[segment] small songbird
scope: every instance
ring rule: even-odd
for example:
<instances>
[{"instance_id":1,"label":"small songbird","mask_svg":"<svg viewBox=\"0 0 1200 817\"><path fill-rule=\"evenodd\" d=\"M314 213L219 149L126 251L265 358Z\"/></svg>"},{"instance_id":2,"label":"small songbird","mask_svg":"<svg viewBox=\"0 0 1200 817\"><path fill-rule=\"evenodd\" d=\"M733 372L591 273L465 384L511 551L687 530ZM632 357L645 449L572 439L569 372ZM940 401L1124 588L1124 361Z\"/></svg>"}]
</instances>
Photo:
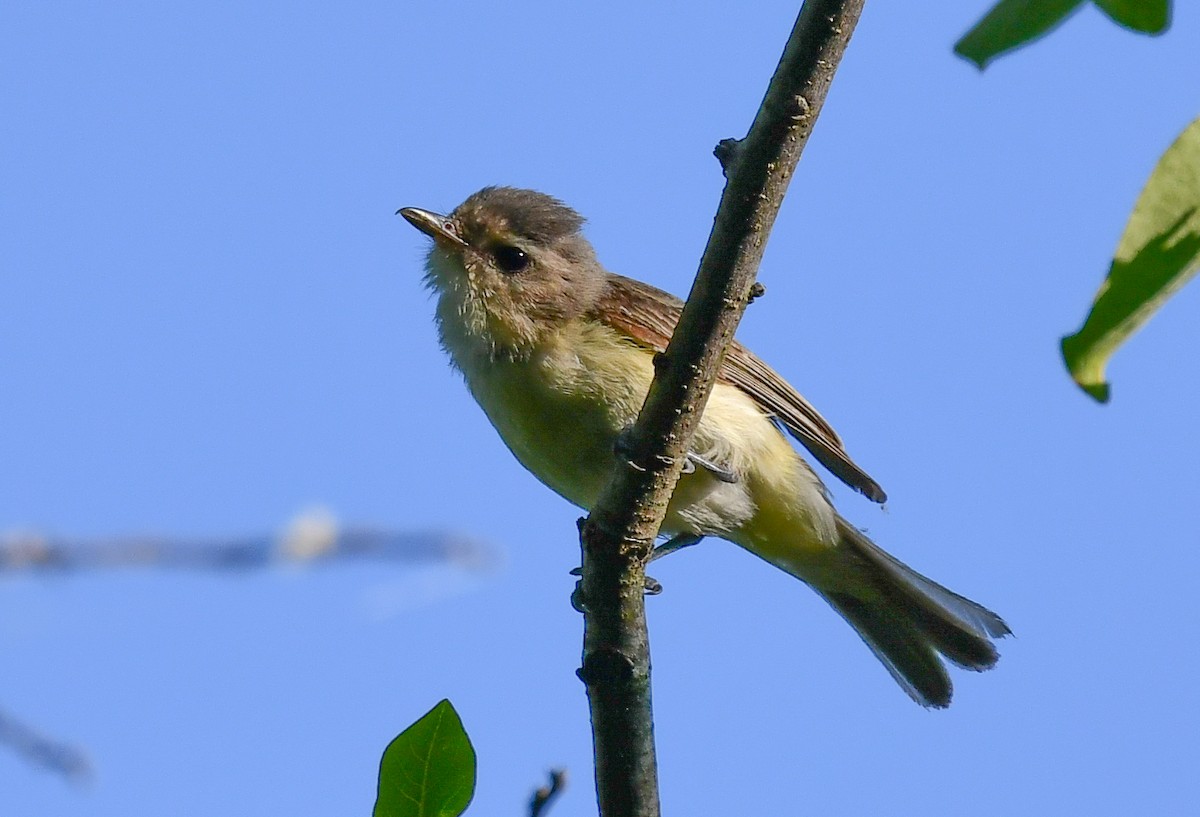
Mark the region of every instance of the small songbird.
<instances>
[{"instance_id":1,"label":"small songbird","mask_svg":"<svg viewBox=\"0 0 1200 817\"><path fill-rule=\"evenodd\" d=\"M679 300L647 284L606 271L581 233L584 218L560 201L537 191L489 186L472 195L448 216L410 207L398 212L433 241L426 263L426 283L437 296L436 321L443 348L511 452L539 480L577 506L590 510L614 472L620 435L635 421L653 378L653 356L665 348L683 307ZM946 707L953 689L941 657L976 672L992 668L999 658L992 640L1011 633L1001 617L919 574L882 550L837 513L821 480L783 436L791 433L829 472L877 503L887 499L881 487L849 457L838 434L793 387L745 347L734 341L725 357L660 533L682 540L710 535L729 540L808 584L851 624L906 692L922 706Z\"/></svg>"}]
</instances>

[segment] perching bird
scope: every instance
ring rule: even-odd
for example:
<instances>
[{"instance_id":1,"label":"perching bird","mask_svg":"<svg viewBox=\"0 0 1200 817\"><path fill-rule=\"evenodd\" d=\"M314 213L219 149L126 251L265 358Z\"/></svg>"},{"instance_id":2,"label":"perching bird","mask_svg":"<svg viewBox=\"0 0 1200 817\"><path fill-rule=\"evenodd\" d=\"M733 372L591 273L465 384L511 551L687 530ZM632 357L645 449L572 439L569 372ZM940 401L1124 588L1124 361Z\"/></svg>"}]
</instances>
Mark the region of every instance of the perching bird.
<instances>
[{"instance_id":1,"label":"perching bird","mask_svg":"<svg viewBox=\"0 0 1200 817\"><path fill-rule=\"evenodd\" d=\"M536 191L490 186L472 195L448 216L408 207L399 212L432 240L425 281L437 296L436 321L442 346L513 455L543 483L574 504L590 510L614 471L618 438L636 419L653 377L653 354L664 350L682 309L680 300L646 284L605 271L581 231L584 218L558 200ZM877 503L887 498L878 484L850 458L836 432L795 389L743 345L731 344L692 444L689 462L671 500L661 533L683 537L715 536L729 540L807 583L850 623L909 695L923 706L944 707L951 701L952 685L941 657L969 670L989 670L999 658L992 640L1011 633L1001 617L919 574L879 548L837 513L820 478L783 436L789 432L830 472Z\"/></svg>"}]
</instances>

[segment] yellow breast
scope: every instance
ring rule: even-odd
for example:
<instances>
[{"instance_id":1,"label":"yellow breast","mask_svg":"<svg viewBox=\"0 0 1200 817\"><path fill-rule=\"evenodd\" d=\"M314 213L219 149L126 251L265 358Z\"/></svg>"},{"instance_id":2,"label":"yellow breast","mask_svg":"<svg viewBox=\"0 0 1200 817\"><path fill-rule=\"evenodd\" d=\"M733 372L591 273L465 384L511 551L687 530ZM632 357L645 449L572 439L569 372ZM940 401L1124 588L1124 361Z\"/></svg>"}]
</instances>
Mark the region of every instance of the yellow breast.
<instances>
[{"instance_id":1,"label":"yellow breast","mask_svg":"<svg viewBox=\"0 0 1200 817\"><path fill-rule=\"evenodd\" d=\"M586 509L591 506L611 475L615 463L614 448L618 434L635 420L653 375L651 353L624 343L616 333L601 325L580 321L572 323L541 344L527 360L484 360L477 358L459 362L471 391L514 456L542 482L573 503Z\"/></svg>"}]
</instances>

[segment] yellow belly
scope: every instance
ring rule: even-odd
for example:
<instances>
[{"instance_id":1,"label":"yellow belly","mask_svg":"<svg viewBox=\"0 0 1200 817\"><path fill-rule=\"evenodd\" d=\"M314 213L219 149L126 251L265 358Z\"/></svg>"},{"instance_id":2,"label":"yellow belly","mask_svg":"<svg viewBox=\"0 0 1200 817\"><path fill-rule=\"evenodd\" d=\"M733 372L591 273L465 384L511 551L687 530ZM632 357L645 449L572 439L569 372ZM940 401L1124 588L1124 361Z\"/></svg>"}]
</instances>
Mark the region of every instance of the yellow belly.
<instances>
[{"instance_id":1,"label":"yellow belly","mask_svg":"<svg viewBox=\"0 0 1200 817\"><path fill-rule=\"evenodd\" d=\"M615 337L606 337L602 331L592 331L587 339L560 338L558 343L545 344L529 361L490 361L473 371L464 370L470 390L516 458L547 486L581 508L590 508L612 474L615 461L614 449L619 433L635 420L653 373L650 354L626 345L617 348Z\"/></svg>"},{"instance_id":2,"label":"yellow belly","mask_svg":"<svg viewBox=\"0 0 1200 817\"><path fill-rule=\"evenodd\" d=\"M528 361L490 361L475 368L463 367L469 388L515 457L542 482L578 507L590 509L612 476L616 461L614 449L619 433L635 421L653 376L652 353L629 343L607 327L586 323L540 348ZM691 449L738 476L736 483L722 482L701 467L681 478L662 529L664 533L690 532L726 537L776 562L775 547L790 553L804 540L826 540L825 529L832 529L832 517L815 476L751 399L735 387L720 382L714 389Z\"/></svg>"}]
</instances>

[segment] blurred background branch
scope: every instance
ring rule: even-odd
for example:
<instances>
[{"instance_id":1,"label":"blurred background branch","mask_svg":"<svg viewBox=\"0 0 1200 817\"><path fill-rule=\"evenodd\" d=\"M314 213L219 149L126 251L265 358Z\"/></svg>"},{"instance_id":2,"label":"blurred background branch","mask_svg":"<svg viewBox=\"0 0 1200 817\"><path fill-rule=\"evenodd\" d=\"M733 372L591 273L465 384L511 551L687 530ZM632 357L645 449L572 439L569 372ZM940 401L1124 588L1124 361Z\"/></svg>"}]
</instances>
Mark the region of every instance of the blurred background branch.
<instances>
[{"instance_id":1,"label":"blurred background branch","mask_svg":"<svg viewBox=\"0 0 1200 817\"><path fill-rule=\"evenodd\" d=\"M44 735L0 709L0 745L6 746L34 765L59 774L74 782L83 782L92 776L92 768L87 756L82 750Z\"/></svg>"},{"instance_id":2,"label":"blurred background branch","mask_svg":"<svg viewBox=\"0 0 1200 817\"><path fill-rule=\"evenodd\" d=\"M331 513L321 508L300 513L281 534L197 539L156 535L130 535L96 539L61 537L35 532L13 532L0 535L0 573L22 571L59 572L135 566L200 568L222 570L260 568L276 565L326 563L351 559L368 559L409 563L442 563L472 571L493 568L499 561L499 554L481 541L462 535L438 531L410 532L367 527L341 527Z\"/></svg>"},{"instance_id":3,"label":"blurred background branch","mask_svg":"<svg viewBox=\"0 0 1200 817\"><path fill-rule=\"evenodd\" d=\"M495 568L502 560L499 551L479 540L464 535L435 531L396 531L363 526L341 527L330 511L318 507L300 513L278 534L189 539L165 535L130 535L96 538L61 537L37 532L13 532L0 535L0 575L20 573L63 574L124 567L193 568L222 571L238 571L284 565L330 564L359 558L414 565L441 565L468 572L484 572ZM93 771L85 751L51 738L0 709L0 746L7 746L34 765L55 772L74 781L86 780Z\"/></svg>"}]
</instances>

